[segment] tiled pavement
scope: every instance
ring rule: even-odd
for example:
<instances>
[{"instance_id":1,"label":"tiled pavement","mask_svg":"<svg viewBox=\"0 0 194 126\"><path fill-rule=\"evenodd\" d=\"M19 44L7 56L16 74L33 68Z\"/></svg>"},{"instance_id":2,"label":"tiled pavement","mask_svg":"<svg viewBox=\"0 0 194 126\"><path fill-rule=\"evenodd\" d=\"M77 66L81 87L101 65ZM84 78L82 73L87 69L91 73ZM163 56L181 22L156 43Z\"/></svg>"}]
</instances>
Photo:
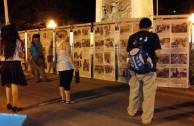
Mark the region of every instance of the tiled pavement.
<instances>
[{"instance_id":1,"label":"tiled pavement","mask_svg":"<svg viewBox=\"0 0 194 126\"><path fill-rule=\"evenodd\" d=\"M27 118L23 126L137 126L141 125L141 109L135 117L129 117L126 110L128 103L129 88L127 84L121 84L123 83L105 81L101 80L81 78L81 83L78 84L72 83L72 98L77 102L74 104L68 105L60 102L60 98L58 88L58 75L49 74L49 78L53 81L47 82L34 83L34 80L31 76L27 75L28 82L28 86L19 88L20 100L21 105L26 109L18 114L26 114ZM194 88L192 85L190 89L162 88L158 88L157 92L156 101L154 120L151 126L194 126ZM11 111L6 110L6 105L5 92L4 88L0 88L0 113L11 113Z\"/></svg>"}]
</instances>

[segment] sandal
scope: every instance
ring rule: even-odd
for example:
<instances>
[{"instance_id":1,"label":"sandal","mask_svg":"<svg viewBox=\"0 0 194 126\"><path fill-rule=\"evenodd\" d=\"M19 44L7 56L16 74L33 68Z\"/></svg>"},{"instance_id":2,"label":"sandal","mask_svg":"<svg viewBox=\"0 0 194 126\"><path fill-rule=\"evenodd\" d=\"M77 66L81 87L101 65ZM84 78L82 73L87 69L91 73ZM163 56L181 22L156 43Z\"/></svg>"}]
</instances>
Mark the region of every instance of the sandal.
<instances>
[{"instance_id":1,"label":"sandal","mask_svg":"<svg viewBox=\"0 0 194 126\"><path fill-rule=\"evenodd\" d=\"M70 101L66 101L66 104L74 104L75 102L71 100Z\"/></svg>"}]
</instances>

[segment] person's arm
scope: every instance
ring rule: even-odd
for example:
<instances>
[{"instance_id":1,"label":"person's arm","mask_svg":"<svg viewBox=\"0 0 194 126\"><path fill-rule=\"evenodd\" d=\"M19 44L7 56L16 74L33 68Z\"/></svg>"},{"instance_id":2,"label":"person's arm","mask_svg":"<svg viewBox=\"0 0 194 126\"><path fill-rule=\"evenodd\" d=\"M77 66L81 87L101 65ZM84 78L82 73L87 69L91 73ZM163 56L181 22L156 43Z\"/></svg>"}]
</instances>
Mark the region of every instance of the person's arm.
<instances>
[{"instance_id":1,"label":"person's arm","mask_svg":"<svg viewBox=\"0 0 194 126\"><path fill-rule=\"evenodd\" d=\"M160 49L156 49L158 50L155 50L155 53L158 58L160 57Z\"/></svg>"},{"instance_id":2,"label":"person's arm","mask_svg":"<svg viewBox=\"0 0 194 126\"><path fill-rule=\"evenodd\" d=\"M161 45L160 42L159 38L157 34L155 34L154 41L154 46L156 57L159 58L160 56Z\"/></svg>"}]
</instances>

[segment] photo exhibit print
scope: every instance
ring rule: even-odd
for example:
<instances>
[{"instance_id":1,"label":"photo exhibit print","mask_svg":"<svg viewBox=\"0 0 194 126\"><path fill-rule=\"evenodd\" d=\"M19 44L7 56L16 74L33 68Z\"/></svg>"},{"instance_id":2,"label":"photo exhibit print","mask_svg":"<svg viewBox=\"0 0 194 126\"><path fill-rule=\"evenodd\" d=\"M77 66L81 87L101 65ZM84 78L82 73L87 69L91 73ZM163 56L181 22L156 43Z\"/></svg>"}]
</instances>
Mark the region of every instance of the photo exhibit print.
<instances>
[{"instance_id":1,"label":"photo exhibit print","mask_svg":"<svg viewBox=\"0 0 194 126\"><path fill-rule=\"evenodd\" d=\"M109 24L105 24L101 23L103 24L95 24L94 29L94 78L99 79L113 81L115 80L115 24L107 23Z\"/></svg>"},{"instance_id":2,"label":"photo exhibit print","mask_svg":"<svg viewBox=\"0 0 194 126\"><path fill-rule=\"evenodd\" d=\"M92 26L83 24L78 26L75 25L73 31L74 38L73 39L73 55L75 67L79 69L80 74L80 78L81 77L91 78L91 43L90 39L91 31L91 27Z\"/></svg>"},{"instance_id":3,"label":"photo exhibit print","mask_svg":"<svg viewBox=\"0 0 194 126\"><path fill-rule=\"evenodd\" d=\"M172 17L172 19L154 20L154 29L155 31L159 36L160 41L162 49L160 58L158 59L157 72L158 79L157 80L158 86L163 87L171 87L188 88L189 86L189 35L189 23L187 19L176 19L175 21Z\"/></svg>"},{"instance_id":4,"label":"photo exhibit print","mask_svg":"<svg viewBox=\"0 0 194 126\"><path fill-rule=\"evenodd\" d=\"M25 50L25 47L28 45L25 45L25 32L19 32L19 36L22 44L23 49ZM21 57L21 62L22 68L23 70L27 70L26 66L27 68L26 63L25 57L23 57L22 59ZM26 56L26 51L25 54Z\"/></svg>"},{"instance_id":5,"label":"photo exhibit print","mask_svg":"<svg viewBox=\"0 0 194 126\"><path fill-rule=\"evenodd\" d=\"M119 29L120 29L119 31L119 35L118 52L118 81L124 83L128 83L130 76L129 70L128 67L127 60L128 54L126 50L128 44L128 40L130 36L131 35L139 30L139 22L138 20L136 21L120 22Z\"/></svg>"},{"instance_id":6,"label":"photo exhibit print","mask_svg":"<svg viewBox=\"0 0 194 126\"><path fill-rule=\"evenodd\" d=\"M47 30L45 31L40 31L40 41L42 45L43 49L43 53L45 58L45 63L46 67L45 72L49 73L53 73L53 70L54 66L52 58L50 61L48 58L49 56L53 56L53 30Z\"/></svg>"},{"instance_id":7,"label":"photo exhibit print","mask_svg":"<svg viewBox=\"0 0 194 126\"><path fill-rule=\"evenodd\" d=\"M162 53L159 58L158 60L158 64L170 64L170 54L168 53Z\"/></svg>"}]
</instances>

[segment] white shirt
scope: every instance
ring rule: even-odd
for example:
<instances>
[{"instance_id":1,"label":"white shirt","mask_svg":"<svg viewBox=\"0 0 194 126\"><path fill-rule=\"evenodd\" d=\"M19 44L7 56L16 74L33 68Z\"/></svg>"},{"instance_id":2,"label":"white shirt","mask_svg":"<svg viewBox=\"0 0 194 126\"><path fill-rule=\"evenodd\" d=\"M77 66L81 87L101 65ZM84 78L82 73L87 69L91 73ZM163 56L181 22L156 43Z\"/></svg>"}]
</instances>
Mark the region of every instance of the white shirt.
<instances>
[{"instance_id":1,"label":"white shirt","mask_svg":"<svg viewBox=\"0 0 194 126\"><path fill-rule=\"evenodd\" d=\"M2 55L1 60L2 61L20 61L21 59L19 56L22 51L22 47L21 42L22 41L18 40L16 42L16 47L15 52L13 58L10 58L5 60L4 54Z\"/></svg>"},{"instance_id":2,"label":"white shirt","mask_svg":"<svg viewBox=\"0 0 194 126\"><path fill-rule=\"evenodd\" d=\"M57 60L57 71L62 71L74 69L73 63L71 61L68 56L69 56L68 52L66 50L62 49L60 49L59 51L58 49L57 55L58 53ZM58 44L57 45L58 48L62 42Z\"/></svg>"}]
</instances>

